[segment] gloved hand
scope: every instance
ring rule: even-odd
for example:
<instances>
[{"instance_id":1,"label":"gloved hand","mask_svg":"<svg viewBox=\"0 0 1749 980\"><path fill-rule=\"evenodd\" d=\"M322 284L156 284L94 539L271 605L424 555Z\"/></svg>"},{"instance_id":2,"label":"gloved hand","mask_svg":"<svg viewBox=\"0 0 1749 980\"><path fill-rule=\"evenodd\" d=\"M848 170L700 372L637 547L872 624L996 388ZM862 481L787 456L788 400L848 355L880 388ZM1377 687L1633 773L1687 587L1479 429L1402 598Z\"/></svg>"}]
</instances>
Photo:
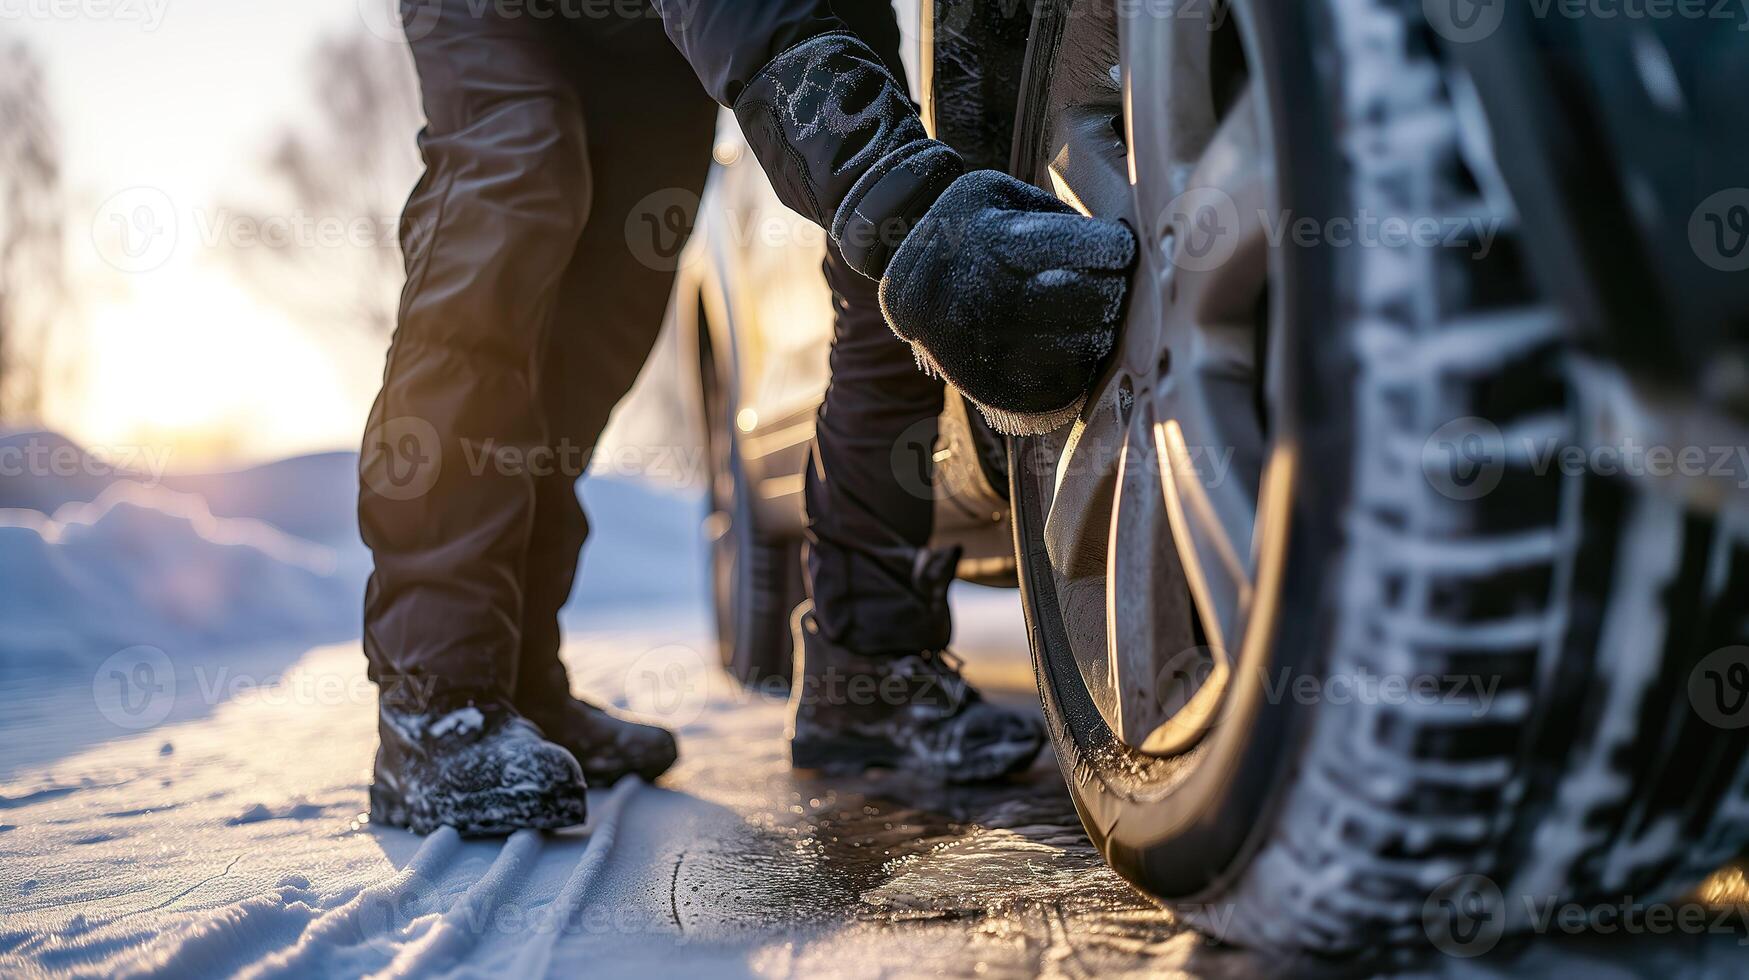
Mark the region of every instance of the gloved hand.
<instances>
[{"instance_id":1,"label":"gloved hand","mask_svg":"<svg viewBox=\"0 0 1749 980\"><path fill-rule=\"evenodd\" d=\"M1135 237L1124 224L1082 215L1044 191L994 170L967 172L949 185L895 250L879 286L882 311L895 334L912 345L920 367L943 377L976 404L999 432L1021 435L1049 432L1074 419L1084 403L1087 389L1115 342L1135 252Z\"/></svg>"},{"instance_id":2,"label":"gloved hand","mask_svg":"<svg viewBox=\"0 0 1749 980\"><path fill-rule=\"evenodd\" d=\"M966 173L963 159L951 148L929 137L902 87L868 46L846 32L832 31L795 44L763 67L737 96L733 111L782 202L826 228L849 266L881 284L882 308L895 333L912 345L921 366L946 378L982 409L997 430L1019 434L1049 431L1075 418L1095 373L1113 346L1135 248L1134 236L1121 224L1081 216L1051 195L993 170Z\"/></svg>"}]
</instances>

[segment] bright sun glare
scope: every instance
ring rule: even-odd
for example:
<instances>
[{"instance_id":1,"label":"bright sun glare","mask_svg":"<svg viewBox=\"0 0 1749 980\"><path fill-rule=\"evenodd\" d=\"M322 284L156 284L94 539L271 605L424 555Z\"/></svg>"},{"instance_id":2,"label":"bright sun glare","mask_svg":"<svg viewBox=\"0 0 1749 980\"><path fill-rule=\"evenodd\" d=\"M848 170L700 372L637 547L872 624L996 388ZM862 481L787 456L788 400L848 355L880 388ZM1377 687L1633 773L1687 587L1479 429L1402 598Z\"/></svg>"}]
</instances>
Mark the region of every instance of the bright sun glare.
<instances>
[{"instance_id":1,"label":"bright sun glare","mask_svg":"<svg viewBox=\"0 0 1749 980\"><path fill-rule=\"evenodd\" d=\"M344 390L329 358L290 320L265 309L227 276L190 270L185 275L140 277L131 303L103 305L91 314L89 342L81 350L79 429L94 446L148 444L168 447L178 468L229 458L252 459L296 449L351 448L305 444L313 435L345 431L361 417L354 392Z\"/></svg>"}]
</instances>

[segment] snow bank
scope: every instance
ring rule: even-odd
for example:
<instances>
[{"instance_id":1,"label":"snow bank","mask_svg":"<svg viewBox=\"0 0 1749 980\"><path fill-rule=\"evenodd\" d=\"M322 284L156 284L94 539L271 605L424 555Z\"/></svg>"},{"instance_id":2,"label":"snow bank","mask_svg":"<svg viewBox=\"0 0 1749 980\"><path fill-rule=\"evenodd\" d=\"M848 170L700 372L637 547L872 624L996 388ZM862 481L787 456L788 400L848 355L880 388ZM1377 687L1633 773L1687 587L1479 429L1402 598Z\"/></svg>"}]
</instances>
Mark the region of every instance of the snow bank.
<instances>
[{"instance_id":1,"label":"snow bank","mask_svg":"<svg viewBox=\"0 0 1749 980\"><path fill-rule=\"evenodd\" d=\"M356 596L362 580L362 562L331 547L296 538L254 519L214 517L202 497L118 478L88 503L67 503L50 515L22 508L0 511L0 665L34 670L88 664L126 647L143 645L172 650L248 644L271 638L341 639L348 635L357 616Z\"/></svg>"},{"instance_id":2,"label":"snow bank","mask_svg":"<svg viewBox=\"0 0 1749 980\"><path fill-rule=\"evenodd\" d=\"M29 461L28 467L0 466L0 673L38 675L89 667L121 649L146 645L184 656L266 643L309 646L356 637L369 558L357 536L355 453L302 456L233 472L206 474L162 473L163 460L98 458L53 432L0 433L0 460ZM704 548L698 529L703 506L697 493L663 490L636 480L592 477L584 482L593 531L571 605L572 623L679 601L694 602L704 590Z\"/></svg>"}]
</instances>

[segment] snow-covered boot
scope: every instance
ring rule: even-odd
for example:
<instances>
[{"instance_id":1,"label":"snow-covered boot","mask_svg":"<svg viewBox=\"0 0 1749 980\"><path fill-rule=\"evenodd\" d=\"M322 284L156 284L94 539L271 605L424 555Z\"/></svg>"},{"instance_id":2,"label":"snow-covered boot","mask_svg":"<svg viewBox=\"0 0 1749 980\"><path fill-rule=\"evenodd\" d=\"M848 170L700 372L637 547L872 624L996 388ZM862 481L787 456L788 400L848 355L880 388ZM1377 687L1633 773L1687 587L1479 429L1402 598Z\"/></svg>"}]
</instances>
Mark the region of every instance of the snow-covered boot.
<instances>
[{"instance_id":1,"label":"snow-covered boot","mask_svg":"<svg viewBox=\"0 0 1749 980\"><path fill-rule=\"evenodd\" d=\"M587 702L562 694L555 700L531 703L519 697L518 707L553 741L571 752L581 765L588 785L599 788L611 786L624 776L634 774L651 783L674 764L678 755L674 736L663 728L629 721Z\"/></svg>"},{"instance_id":2,"label":"snow-covered boot","mask_svg":"<svg viewBox=\"0 0 1749 980\"><path fill-rule=\"evenodd\" d=\"M1041 723L1032 716L988 703L960 674L958 658L945 650L897 651L858 651L833 640L822 631L809 602L797 608L792 624L798 658L792 685L790 735L792 765L802 769L857 770L872 767L901 768L953 783L991 780L1025 769L1040 752L1046 738ZM958 550L925 554L919 564L916 585L945 618L948 587Z\"/></svg>"},{"instance_id":3,"label":"snow-covered boot","mask_svg":"<svg viewBox=\"0 0 1749 980\"><path fill-rule=\"evenodd\" d=\"M540 729L502 699L452 692L435 696L422 705L408 707L386 704L379 705L379 746L370 796L372 822L405 827L423 835L447 824L465 835L498 835L521 829L555 829L583 823L586 817L586 786L581 768L570 752L546 739Z\"/></svg>"}]
</instances>

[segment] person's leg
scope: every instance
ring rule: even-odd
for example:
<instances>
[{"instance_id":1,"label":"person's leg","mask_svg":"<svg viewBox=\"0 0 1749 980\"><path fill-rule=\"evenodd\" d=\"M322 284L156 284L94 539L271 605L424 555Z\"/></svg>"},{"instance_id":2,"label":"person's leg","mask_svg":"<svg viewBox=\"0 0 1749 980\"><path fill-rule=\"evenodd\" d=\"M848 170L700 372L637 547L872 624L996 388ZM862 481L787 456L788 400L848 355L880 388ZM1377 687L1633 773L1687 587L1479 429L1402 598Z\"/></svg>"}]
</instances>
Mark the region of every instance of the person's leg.
<instances>
[{"instance_id":1,"label":"person's leg","mask_svg":"<svg viewBox=\"0 0 1749 980\"><path fill-rule=\"evenodd\" d=\"M653 778L673 761L673 740L660 730L631 728L569 698L567 676L560 660L559 612L571 591L588 525L575 485L612 411L636 379L658 335L670 297L674 274L708 171L717 111L653 16L583 21L573 73L590 131L589 151L594 193L591 216L563 279L540 381L553 457L565 465L536 478L536 534L526 553L516 705L557 741L576 753L592 785L608 784L626 771Z\"/></svg>"},{"instance_id":2,"label":"person's leg","mask_svg":"<svg viewBox=\"0 0 1749 980\"><path fill-rule=\"evenodd\" d=\"M847 769L886 765L951 781L993 780L1028 766L1045 741L1037 719L985 702L962 677L947 647L952 634L948 598L959 550L929 551L934 499L907 489L896 468L895 446L933 443L944 396L942 384L916 368L908 348L887 329L871 292L875 284L846 267L833 251L824 263L837 311L829 390L820 409L804 495L809 515L807 573L811 602L796 613L796 648L800 658L792 691L791 758L797 768ZM902 454L903 465L916 465L912 454Z\"/></svg>"},{"instance_id":3,"label":"person's leg","mask_svg":"<svg viewBox=\"0 0 1749 980\"><path fill-rule=\"evenodd\" d=\"M835 327L830 359L831 380L819 411L806 483L809 607L796 616L799 668L792 696L791 751L793 764L803 768L898 766L952 780L992 779L1028 765L1042 746L1044 736L1036 720L988 704L964 681L946 649L952 634L947 596L958 552L929 552L934 512L934 496L916 489L915 475L898 471L917 462L903 447L933 444L944 399L943 383L920 370L909 347L897 339L881 313L878 284L848 267L836 248L829 248L823 267L834 301ZM900 79L897 28L889 5L848 0L835 8Z\"/></svg>"},{"instance_id":4,"label":"person's leg","mask_svg":"<svg viewBox=\"0 0 1749 980\"><path fill-rule=\"evenodd\" d=\"M536 486L532 476L497 461L547 443L548 428L536 376L562 281L585 224L591 193L582 108L567 79L560 48L525 21L472 17L462 0L445 0L434 30L411 40L428 123L419 140L426 169L406 207L401 232L408 277L380 393L373 407L361 462L360 530L376 561L366 605L364 643L377 679L410 676L509 695L513 691L522 618L522 571L534 521Z\"/></svg>"},{"instance_id":5,"label":"person's leg","mask_svg":"<svg viewBox=\"0 0 1749 980\"><path fill-rule=\"evenodd\" d=\"M833 641L868 652L935 650L946 646L952 629L946 606L917 574L933 528L934 500L918 490L914 476L901 477L894 464L894 448L904 442L932 445L943 404L943 383L918 370L908 347L897 341L881 316L875 283L846 266L835 248L829 248L823 269L834 296L835 330L830 355L830 383L817 416L815 438L805 481L808 589L821 630Z\"/></svg>"},{"instance_id":6,"label":"person's leg","mask_svg":"<svg viewBox=\"0 0 1749 980\"><path fill-rule=\"evenodd\" d=\"M420 31L411 40L428 123L419 140L426 170L407 205L401 229L408 276L380 393L372 411L361 456L360 527L375 563L365 600L364 645L380 694L380 745L372 796L374 817L423 831L444 824L479 832L568 825L584 817L582 772L569 752L548 742L511 707L524 602L523 567L535 521L536 482L510 461L549 441L537 375L562 279L588 213L589 185L582 109L565 74L565 56L540 23L475 15L462 0L424 5Z\"/></svg>"},{"instance_id":7,"label":"person's leg","mask_svg":"<svg viewBox=\"0 0 1749 980\"><path fill-rule=\"evenodd\" d=\"M943 383L918 370L909 348L895 338L880 309L877 283L851 269L830 243L822 269L833 296L835 324L830 356L830 382L817 416L816 433L803 489L808 517L806 582L820 628L831 640L867 651L939 649L947 644L951 628L946 608L918 584L916 574L933 530L934 501L900 478L893 465L894 448L902 441L932 444L943 403ZM897 22L888 0L845 0L835 10L900 80L904 79Z\"/></svg>"}]
</instances>

